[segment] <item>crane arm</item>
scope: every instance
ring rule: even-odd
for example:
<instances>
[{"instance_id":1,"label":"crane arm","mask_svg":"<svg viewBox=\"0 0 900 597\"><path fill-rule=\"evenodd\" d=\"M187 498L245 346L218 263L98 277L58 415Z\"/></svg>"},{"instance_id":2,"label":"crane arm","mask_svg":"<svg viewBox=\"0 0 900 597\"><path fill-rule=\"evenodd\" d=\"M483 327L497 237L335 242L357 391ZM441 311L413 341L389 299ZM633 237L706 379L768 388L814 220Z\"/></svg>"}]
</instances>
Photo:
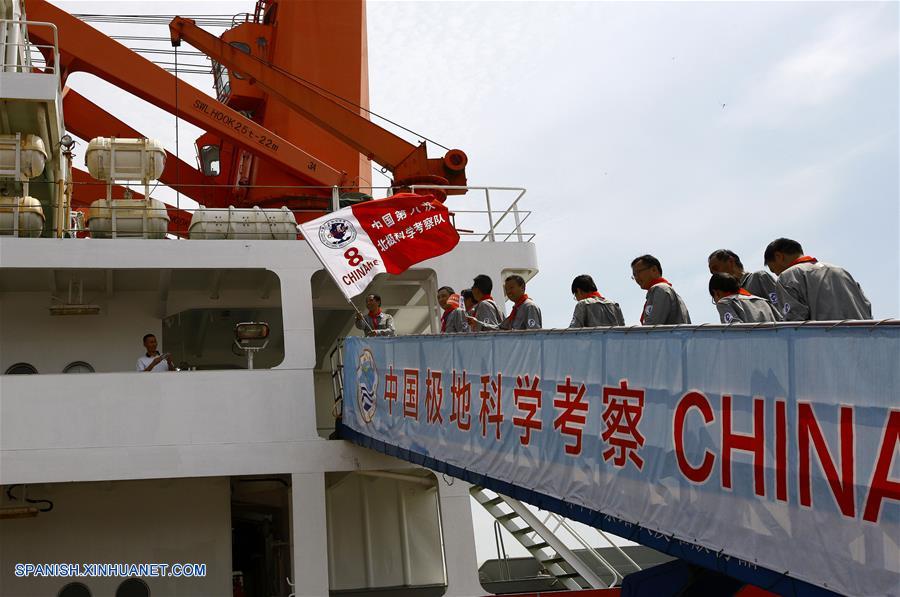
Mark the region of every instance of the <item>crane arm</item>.
<instances>
[{"instance_id":1,"label":"crane arm","mask_svg":"<svg viewBox=\"0 0 900 597\"><path fill-rule=\"evenodd\" d=\"M344 174L297 147L287 140L221 103L66 12L43 0L27 0L27 13L31 19L54 23L57 27L62 66L66 73L81 71L93 74L142 99L167 111L204 130L217 133L261 158L278 164L287 171L312 185L340 186L344 179ZM28 33L41 44L52 44L53 40L41 36L48 36L49 29L34 28Z\"/></svg>"},{"instance_id":2,"label":"crane arm","mask_svg":"<svg viewBox=\"0 0 900 597\"><path fill-rule=\"evenodd\" d=\"M177 17L170 24L171 41L176 47L183 40L234 72L239 72L251 82L351 147L393 172L396 186L417 182L436 182L461 186L465 186L465 167L467 160L465 153L460 150L451 150L441 159L428 159L424 143L416 146L373 123L359 114L317 90L314 86L271 65L245 53L198 27L193 20Z\"/></svg>"}]
</instances>

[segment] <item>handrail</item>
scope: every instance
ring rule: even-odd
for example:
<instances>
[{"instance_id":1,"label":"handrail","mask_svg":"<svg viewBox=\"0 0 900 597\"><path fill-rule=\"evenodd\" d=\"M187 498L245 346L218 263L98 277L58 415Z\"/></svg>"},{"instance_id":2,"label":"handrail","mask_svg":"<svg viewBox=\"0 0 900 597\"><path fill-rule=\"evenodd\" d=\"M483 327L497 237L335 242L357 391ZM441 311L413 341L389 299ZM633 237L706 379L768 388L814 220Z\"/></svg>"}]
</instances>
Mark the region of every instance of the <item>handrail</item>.
<instances>
[{"instance_id":1,"label":"handrail","mask_svg":"<svg viewBox=\"0 0 900 597\"><path fill-rule=\"evenodd\" d=\"M515 234L518 242L531 242L535 234L522 232L522 224L531 215L530 211L522 212L518 207L519 202L528 190L521 187L462 186L454 185L411 185L410 190L415 193L418 189L453 190L484 191L489 227L487 233L475 233L482 235L481 241L497 242L497 235L507 234L503 241L508 241ZM494 221L490 195L491 191L510 191L518 193L514 200L503 211L498 219ZM515 221L513 229L508 233L498 231L498 227L511 212ZM469 210L453 210L453 213L476 213ZM522 213L526 214L524 218L520 217Z\"/></svg>"},{"instance_id":2,"label":"handrail","mask_svg":"<svg viewBox=\"0 0 900 597\"><path fill-rule=\"evenodd\" d=\"M497 553L498 565L501 569L505 568L505 580L510 580L510 574L508 556L505 547L505 543L502 534L500 522L496 519L494 522L494 534L496 551Z\"/></svg>"},{"instance_id":3,"label":"handrail","mask_svg":"<svg viewBox=\"0 0 900 597\"><path fill-rule=\"evenodd\" d=\"M620 580L624 580L624 575L613 566L592 546L570 525L566 519L552 512L548 512L543 524L546 524L548 520L553 520L557 523L557 527L552 531L555 532L560 526L563 528L594 557L614 575L613 581L610 586L617 584L616 576ZM594 528L611 547L612 547L639 571L643 568L635 562L628 554L612 541L606 533L598 528Z\"/></svg>"},{"instance_id":4,"label":"handrail","mask_svg":"<svg viewBox=\"0 0 900 597\"><path fill-rule=\"evenodd\" d=\"M7 64L5 48L9 46L27 48L52 48L53 54L53 66L45 64L43 68L44 72L39 74L51 74L57 77L61 88L61 79L59 75L59 69L60 59L59 52L58 29L56 25L51 22L16 19L0 19L0 26L11 24L21 27L21 36L22 42L18 43L5 42L0 48L0 72L6 72L7 68L26 69L32 69L31 54L23 51L22 58L25 64ZM28 34L28 27L48 27L52 32L53 44L34 44L29 41Z\"/></svg>"}]
</instances>

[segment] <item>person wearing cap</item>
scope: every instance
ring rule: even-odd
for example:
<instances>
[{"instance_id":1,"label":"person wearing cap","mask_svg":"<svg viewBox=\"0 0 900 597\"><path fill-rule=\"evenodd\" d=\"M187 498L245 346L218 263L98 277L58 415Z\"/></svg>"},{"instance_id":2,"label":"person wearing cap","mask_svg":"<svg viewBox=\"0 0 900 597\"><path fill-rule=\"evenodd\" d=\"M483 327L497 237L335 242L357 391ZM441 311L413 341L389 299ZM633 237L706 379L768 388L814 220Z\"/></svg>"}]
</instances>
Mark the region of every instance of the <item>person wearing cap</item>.
<instances>
[{"instance_id":1,"label":"person wearing cap","mask_svg":"<svg viewBox=\"0 0 900 597\"><path fill-rule=\"evenodd\" d=\"M571 291L576 301L577 301L569 328L576 328L610 326L625 326L624 319L620 306L616 303L607 299L600 294L595 283L590 275L582 274L574 278L571 285Z\"/></svg>"},{"instance_id":2,"label":"person wearing cap","mask_svg":"<svg viewBox=\"0 0 900 597\"><path fill-rule=\"evenodd\" d=\"M474 332L496 330L503 320L502 312L491 294L493 283L490 277L484 274L480 274L473 279L472 294L476 302L474 315L467 317L470 330Z\"/></svg>"},{"instance_id":3,"label":"person wearing cap","mask_svg":"<svg viewBox=\"0 0 900 597\"><path fill-rule=\"evenodd\" d=\"M504 282L504 291L508 299L514 303L509 316L500 323L499 330L518 330L541 329L542 325L542 317L540 309L537 305L526 293L526 284L524 278L519 275L509 275Z\"/></svg>"},{"instance_id":4,"label":"person wearing cap","mask_svg":"<svg viewBox=\"0 0 900 597\"><path fill-rule=\"evenodd\" d=\"M740 286L752 294L770 301L779 311L778 295L776 288L776 281L770 273L764 270L753 272L746 272L738 255L729 249L719 249L710 254L708 260L709 274L722 273L728 273L739 281Z\"/></svg>"},{"instance_id":5,"label":"person wearing cap","mask_svg":"<svg viewBox=\"0 0 900 597\"><path fill-rule=\"evenodd\" d=\"M781 319L780 314L767 299L752 294L741 286L737 278L727 273L718 272L712 274L709 283L709 292L718 311L721 322L725 324L738 323L750 323L773 322Z\"/></svg>"},{"instance_id":6,"label":"person wearing cap","mask_svg":"<svg viewBox=\"0 0 900 597\"><path fill-rule=\"evenodd\" d=\"M395 336L395 330L392 316L386 313L382 312L381 307L382 300L379 294L370 294L366 296L366 304L368 311L364 321L362 315L358 313L356 315L355 328L363 330L366 337L381 336Z\"/></svg>"},{"instance_id":7,"label":"person wearing cap","mask_svg":"<svg viewBox=\"0 0 900 597\"><path fill-rule=\"evenodd\" d=\"M465 310L460 305L460 296L456 294L452 288L448 286L443 286L437 290L437 300L443 311L441 318L441 334L454 333L464 333L469 331Z\"/></svg>"},{"instance_id":8,"label":"person wearing cap","mask_svg":"<svg viewBox=\"0 0 900 597\"><path fill-rule=\"evenodd\" d=\"M804 254L801 244L793 239L779 238L770 243L765 250L764 261L767 267L778 276L777 287L784 319L790 321L831 321L872 319L871 305L857 281L842 267L820 262L815 258Z\"/></svg>"},{"instance_id":9,"label":"person wearing cap","mask_svg":"<svg viewBox=\"0 0 900 597\"><path fill-rule=\"evenodd\" d=\"M631 262L632 278L639 286L647 292L645 302L640 319L641 325L666 325L691 324L688 310L683 300L674 289L669 281L662 277L662 268L658 259L648 254L636 258Z\"/></svg>"}]
</instances>

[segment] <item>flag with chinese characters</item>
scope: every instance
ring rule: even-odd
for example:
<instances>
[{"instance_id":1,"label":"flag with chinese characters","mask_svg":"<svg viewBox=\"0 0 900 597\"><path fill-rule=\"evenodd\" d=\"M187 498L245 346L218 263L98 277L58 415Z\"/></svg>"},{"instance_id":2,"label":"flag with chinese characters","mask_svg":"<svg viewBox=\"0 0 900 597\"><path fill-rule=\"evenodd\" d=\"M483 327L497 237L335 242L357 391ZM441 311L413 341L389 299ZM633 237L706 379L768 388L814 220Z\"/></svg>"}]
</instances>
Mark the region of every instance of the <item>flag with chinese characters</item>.
<instances>
[{"instance_id":1,"label":"flag with chinese characters","mask_svg":"<svg viewBox=\"0 0 900 597\"><path fill-rule=\"evenodd\" d=\"M432 196L407 193L400 193L384 199L360 203L305 223L300 226L306 240L348 299L361 294L378 273L399 274L418 263L445 253L453 249L459 241L459 235L451 223L447 208Z\"/></svg>"}]
</instances>

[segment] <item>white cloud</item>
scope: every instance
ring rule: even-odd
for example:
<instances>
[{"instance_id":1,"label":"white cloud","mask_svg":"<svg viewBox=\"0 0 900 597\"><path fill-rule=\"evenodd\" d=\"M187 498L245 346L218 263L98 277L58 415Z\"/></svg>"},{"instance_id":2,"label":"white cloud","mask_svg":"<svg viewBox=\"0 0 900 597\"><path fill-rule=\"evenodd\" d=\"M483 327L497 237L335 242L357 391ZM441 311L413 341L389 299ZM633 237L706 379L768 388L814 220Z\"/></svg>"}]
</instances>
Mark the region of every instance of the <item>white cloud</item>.
<instances>
[{"instance_id":1,"label":"white cloud","mask_svg":"<svg viewBox=\"0 0 900 597\"><path fill-rule=\"evenodd\" d=\"M895 27L886 26L896 9L877 3L865 3L837 15L815 28L815 38L788 53L773 65L759 82L749 81L747 100L735 102L728 114L733 115L735 123L744 126L776 126L803 115L803 111L825 106L851 89L858 80L890 61L896 62L899 43L895 17Z\"/></svg>"}]
</instances>

